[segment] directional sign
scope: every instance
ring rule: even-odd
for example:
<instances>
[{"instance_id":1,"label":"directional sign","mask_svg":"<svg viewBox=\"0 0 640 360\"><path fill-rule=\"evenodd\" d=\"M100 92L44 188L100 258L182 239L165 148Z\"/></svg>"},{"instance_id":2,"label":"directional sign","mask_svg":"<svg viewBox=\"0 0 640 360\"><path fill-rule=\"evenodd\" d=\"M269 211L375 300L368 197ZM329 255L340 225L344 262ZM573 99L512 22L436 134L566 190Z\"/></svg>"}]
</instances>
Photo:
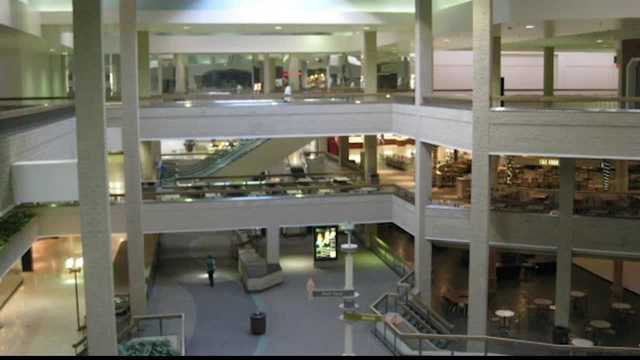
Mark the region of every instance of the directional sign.
<instances>
[{"instance_id":1,"label":"directional sign","mask_svg":"<svg viewBox=\"0 0 640 360\"><path fill-rule=\"evenodd\" d=\"M323 289L325 290L319 289L321 290L313 290L312 295L313 293L313 297L354 297L355 295L355 291L353 290L337 289Z\"/></svg>"},{"instance_id":2,"label":"directional sign","mask_svg":"<svg viewBox=\"0 0 640 360\"><path fill-rule=\"evenodd\" d=\"M370 314L365 313L349 312L345 312L342 318L346 321L358 321L373 322L377 322L384 321L384 316L382 315Z\"/></svg>"}]
</instances>

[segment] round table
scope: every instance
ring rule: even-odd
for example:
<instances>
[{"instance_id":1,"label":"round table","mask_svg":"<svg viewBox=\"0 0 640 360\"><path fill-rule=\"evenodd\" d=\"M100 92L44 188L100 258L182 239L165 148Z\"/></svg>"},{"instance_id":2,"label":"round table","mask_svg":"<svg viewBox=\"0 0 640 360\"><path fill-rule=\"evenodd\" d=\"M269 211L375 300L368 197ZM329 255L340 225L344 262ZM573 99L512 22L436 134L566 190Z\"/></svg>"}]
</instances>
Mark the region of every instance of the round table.
<instances>
[{"instance_id":1,"label":"round table","mask_svg":"<svg viewBox=\"0 0 640 360\"><path fill-rule=\"evenodd\" d=\"M572 340L571 343L573 346L582 347L593 347L594 345L593 341L586 339L578 338L576 338Z\"/></svg>"},{"instance_id":2,"label":"round table","mask_svg":"<svg viewBox=\"0 0 640 360\"><path fill-rule=\"evenodd\" d=\"M631 305L627 303L616 302L611 305L612 309L622 311L627 311L632 309L632 307Z\"/></svg>"},{"instance_id":3,"label":"round table","mask_svg":"<svg viewBox=\"0 0 640 360\"><path fill-rule=\"evenodd\" d=\"M553 303L552 301L548 299L538 298L533 301L535 305L542 307L548 307L552 305Z\"/></svg>"},{"instance_id":4,"label":"round table","mask_svg":"<svg viewBox=\"0 0 640 360\"><path fill-rule=\"evenodd\" d=\"M589 323L592 328L593 326L594 330L594 341L595 343L599 343L599 342L598 338L601 332L611 329L612 325L608 321L602 320L594 320Z\"/></svg>"},{"instance_id":5,"label":"round table","mask_svg":"<svg viewBox=\"0 0 640 360\"><path fill-rule=\"evenodd\" d=\"M606 330L611 328L613 326L608 321L602 320L594 320L589 323L594 329L602 330Z\"/></svg>"},{"instance_id":6,"label":"round table","mask_svg":"<svg viewBox=\"0 0 640 360\"><path fill-rule=\"evenodd\" d=\"M506 328L508 328L508 324L509 320L515 316L515 312L514 312L510 310L498 310L494 313L500 318L501 322L501 327Z\"/></svg>"},{"instance_id":7,"label":"round table","mask_svg":"<svg viewBox=\"0 0 640 360\"><path fill-rule=\"evenodd\" d=\"M575 290L570 292L570 296L573 298L578 298L576 299L583 298L586 296L586 293L579 291Z\"/></svg>"}]
</instances>

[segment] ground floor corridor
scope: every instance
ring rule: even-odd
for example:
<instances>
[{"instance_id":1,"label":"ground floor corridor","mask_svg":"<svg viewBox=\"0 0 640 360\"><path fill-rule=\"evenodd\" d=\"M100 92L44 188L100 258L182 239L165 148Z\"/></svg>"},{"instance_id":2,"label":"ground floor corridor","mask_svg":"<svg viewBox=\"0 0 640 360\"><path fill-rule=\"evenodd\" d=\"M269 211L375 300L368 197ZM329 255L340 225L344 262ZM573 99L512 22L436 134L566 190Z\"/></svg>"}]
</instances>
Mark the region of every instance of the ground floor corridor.
<instances>
[{"instance_id":1,"label":"ground floor corridor","mask_svg":"<svg viewBox=\"0 0 640 360\"><path fill-rule=\"evenodd\" d=\"M228 242L224 233L212 234L191 234L164 236L162 240L157 276L150 300L150 312L154 314L184 312L186 320L187 354L195 355L341 355L344 347L344 324L338 319L340 299L308 299L306 284L309 278L313 278L319 288L344 288L344 261L314 265L312 240L311 236L282 239L281 262L285 278L284 283L273 289L250 295L245 293L239 278L236 262L231 259L227 248L213 245ZM367 312L370 305L385 292L394 291L398 277L370 252L362 249L355 256L355 287L360 295L358 301L361 311ZM354 350L357 355L389 355L389 351L371 334L371 324L364 323L354 326ZM249 315L258 310L265 312L267 316L267 335L257 337L250 334ZM206 271L206 257L210 253L216 257L217 269L214 288L209 287Z\"/></svg>"}]
</instances>

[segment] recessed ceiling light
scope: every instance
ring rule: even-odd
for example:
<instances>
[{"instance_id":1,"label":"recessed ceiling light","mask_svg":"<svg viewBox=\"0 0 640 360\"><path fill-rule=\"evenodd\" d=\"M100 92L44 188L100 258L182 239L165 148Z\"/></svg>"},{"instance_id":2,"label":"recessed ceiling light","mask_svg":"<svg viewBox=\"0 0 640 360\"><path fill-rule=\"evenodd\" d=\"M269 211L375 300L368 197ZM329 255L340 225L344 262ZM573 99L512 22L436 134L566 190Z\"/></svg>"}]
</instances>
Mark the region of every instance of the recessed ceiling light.
<instances>
[{"instance_id":1,"label":"recessed ceiling light","mask_svg":"<svg viewBox=\"0 0 640 360\"><path fill-rule=\"evenodd\" d=\"M535 29L537 27L534 25L526 25L525 28L531 30L531 29Z\"/></svg>"},{"instance_id":2,"label":"recessed ceiling light","mask_svg":"<svg viewBox=\"0 0 640 360\"><path fill-rule=\"evenodd\" d=\"M275 26L275 30L282 30L283 29L282 26Z\"/></svg>"},{"instance_id":3,"label":"recessed ceiling light","mask_svg":"<svg viewBox=\"0 0 640 360\"><path fill-rule=\"evenodd\" d=\"M184 26L183 28L184 30L188 30L191 29L191 26Z\"/></svg>"},{"instance_id":4,"label":"recessed ceiling light","mask_svg":"<svg viewBox=\"0 0 640 360\"><path fill-rule=\"evenodd\" d=\"M363 27L363 29L368 31L368 30L372 29L368 26L364 26L366 27Z\"/></svg>"},{"instance_id":5,"label":"recessed ceiling light","mask_svg":"<svg viewBox=\"0 0 640 360\"><path fill-rule=\"evenodd\" d=\"M55 50L53 49L49 49L50 52L55 52Z\"/></svg>"},{"instance_id":6,"label":"recessed ceiling light","mask_svg":"<svg viewBox=\"0 0 640 360\"><path fill-rule=\"evenodd\" d=\"M604 40L600 39L596 40L596 44L597 43L601 44L604 43Z\"/></svg>"}]
</instances>

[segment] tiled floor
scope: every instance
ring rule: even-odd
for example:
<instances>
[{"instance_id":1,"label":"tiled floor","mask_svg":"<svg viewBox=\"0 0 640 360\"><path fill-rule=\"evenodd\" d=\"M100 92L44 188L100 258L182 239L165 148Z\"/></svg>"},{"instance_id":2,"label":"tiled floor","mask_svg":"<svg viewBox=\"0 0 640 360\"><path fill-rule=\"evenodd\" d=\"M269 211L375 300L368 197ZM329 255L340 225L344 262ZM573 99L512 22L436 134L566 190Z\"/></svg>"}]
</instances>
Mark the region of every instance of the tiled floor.
<instances>
[{"instance_id":1,"label":"tiled floor","mask_svg":"<svg viewBox=\"0 0 640 360\"><path fill-rule=\"evenodd\" d=\"M82 256L81 242L79 237L39 240L33 247L34 261L34 273L24 273L24 282L22 286L0 311L0 355L73 355L72 345L82 337L76 330L77 326L74 277L65 271L64 263L67 258ZM78 275L78 279L81 322L84 323L84 290L82 273ZM114 238L113 247L118 246L118 239Z\"/></svg>"},{"instance_id":2,"label":"tiled floor","mask_svg":"<svg viewBox=\"0 0 640 360\"><path fill-rule=\"evenodd\" d=\"M186 234L172 236L169 244L163 239L162 250L156 282L151 299L151 311L155 313L182 312L186 314L187 352L193 355L340 355L343 350L344 325L339 319L338 299L307 299L306 282L312 276L319 288L340 288L344 286L344 261L314 267L311 237L283 239L281 264L285 274L285 282L280 286L262 293L247 295L242 288L233 261L222 261L226 254L223 247L213 244L225 240L217 235L214 239L208 235ZM360 295L358 302L364 312L383 293L394 289L398 278L371 253L363 250L355 256L355 286ZM354 349L358 355L388 355L387 351L371 333L369 324L357 324L354 331ZM267 313L267 335L260 337L249 335L249 315L258 309ZM205 256L212 252L217 258L216 284L213 289L209 287L205 270ZM203 237L209 237L209 244L202 241Z\"/></svg>"}]
</instances>

